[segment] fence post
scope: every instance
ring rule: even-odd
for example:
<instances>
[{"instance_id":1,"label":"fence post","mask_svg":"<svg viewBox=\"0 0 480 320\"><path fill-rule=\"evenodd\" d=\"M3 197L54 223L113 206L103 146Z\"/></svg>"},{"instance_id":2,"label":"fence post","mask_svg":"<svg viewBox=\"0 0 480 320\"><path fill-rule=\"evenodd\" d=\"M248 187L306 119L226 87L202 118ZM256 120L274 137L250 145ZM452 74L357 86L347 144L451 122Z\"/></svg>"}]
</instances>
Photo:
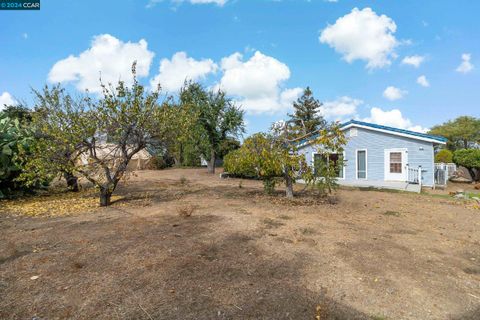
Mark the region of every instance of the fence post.
<instances>
[{"instance_id":1,"label":"fence post","mask_svg":"<svg viewBox=\"0 0 480 320\"><path fill-rule=\"evenodd\" d=\"M423 166L419 165L418 170L418 182L420 187L420 191L421 191L422 185L422 167Z\"/></svg>"}]
</instances>

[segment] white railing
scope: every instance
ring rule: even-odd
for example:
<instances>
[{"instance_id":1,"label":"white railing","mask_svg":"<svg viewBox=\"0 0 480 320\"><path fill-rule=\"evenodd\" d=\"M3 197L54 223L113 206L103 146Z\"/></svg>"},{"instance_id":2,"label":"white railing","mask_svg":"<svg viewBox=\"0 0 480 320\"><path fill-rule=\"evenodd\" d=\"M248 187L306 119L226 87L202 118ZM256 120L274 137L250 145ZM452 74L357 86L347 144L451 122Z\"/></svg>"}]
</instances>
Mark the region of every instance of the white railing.
<instances>
[{"instance_id":1,"label":"white railing","mask_svg":"<svg viewBox=\"0 0 480 320\"><path fill-rule=\"evenodd\" d=\"M415 184L419 184L419 185L421 189L422 183L422 167L420 166L417 168L411 167L407 165L407 182L410 183Z\"/></svg>"}]
</instances>

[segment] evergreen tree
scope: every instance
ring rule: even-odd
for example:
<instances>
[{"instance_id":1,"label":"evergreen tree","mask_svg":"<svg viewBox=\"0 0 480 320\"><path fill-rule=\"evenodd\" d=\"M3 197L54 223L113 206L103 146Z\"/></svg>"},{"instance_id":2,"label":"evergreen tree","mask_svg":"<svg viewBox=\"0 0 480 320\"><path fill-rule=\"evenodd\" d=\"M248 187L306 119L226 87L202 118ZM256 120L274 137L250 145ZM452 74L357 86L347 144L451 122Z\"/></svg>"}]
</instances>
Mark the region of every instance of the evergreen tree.
<instances>
[{"instance_id":1,"label":"evergreen tree","mask_svg":"<svg viewBox=\"0 0 480 320\"><path fill-rule=\"evenodd\" d=\"M293 124L298 134L303 135L307 134L325 127L326 123L324 119L320 114L320 107L323 105L320 101L314 98L313 93L308 86L304 91L301 97L298 98L293 104L294 110L294 114L289 114L290 120L289 122Z\"/></svg>"}]
</instances>

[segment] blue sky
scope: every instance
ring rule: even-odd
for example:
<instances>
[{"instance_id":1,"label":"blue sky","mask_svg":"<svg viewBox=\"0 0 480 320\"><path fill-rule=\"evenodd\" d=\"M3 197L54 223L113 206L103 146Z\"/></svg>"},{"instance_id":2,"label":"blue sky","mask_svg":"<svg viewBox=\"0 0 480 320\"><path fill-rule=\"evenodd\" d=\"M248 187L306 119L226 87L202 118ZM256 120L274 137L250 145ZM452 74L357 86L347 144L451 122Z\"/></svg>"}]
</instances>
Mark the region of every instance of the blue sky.
<instances>
[{"instance_id":1,"label":"blue sky","mask_svg":"<svg viewBox=\"0 0 480 320\"><path fill-rule=\"evenodd\" d=\"M291 109L291 103L306 86L310 86L317 98L324 102L322 113L330 120L358 119L415 130L422 130L460 115L480 116L480 24L477 14L480 10L480 1L409 1L330 1L322 0L300 1L195 0L150 2L146 0L104 1L66 1L42 0L40 11L0 11L0 103L9 103L13 100L31 100L31 88L39 88L46 83L61 82L72 91L88 89L93 92L98 88L99 71L105 81L112 81L121 78L127 81L131 61L138 60L140 80L148 86L158 83L174 94L185 78L197 80L212 88L222 87L245 109L248 133L266 130L273 121L282 120Z\"/></svg>"}]
</instances>

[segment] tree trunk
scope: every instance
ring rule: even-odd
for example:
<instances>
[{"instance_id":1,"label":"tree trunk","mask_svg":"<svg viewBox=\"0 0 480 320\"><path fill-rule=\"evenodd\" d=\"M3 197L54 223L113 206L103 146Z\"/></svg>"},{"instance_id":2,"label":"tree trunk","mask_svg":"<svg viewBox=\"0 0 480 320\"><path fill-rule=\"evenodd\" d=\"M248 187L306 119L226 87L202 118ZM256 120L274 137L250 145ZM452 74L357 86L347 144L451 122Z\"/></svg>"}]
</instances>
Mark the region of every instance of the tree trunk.
<instances>
[{"instance_id":1,"label":"tree trunk","mask_svg":"<svg viewBox=\"0 0 480 320\"><path fill-rule=\"evenodd\" d=\"M64 177L66 181L68 190L72 191L73 192L78 192L79 190L78 182L78 178L75 176L70 172L64 172Z\"/></svg>"},{"instance_id":2,"label":"tree trunk","mask_svg":"<svg viewBox=\"0 0 480 320\"><path fill-rule=\"evenodd\" d=\"M211 156L209 161L207 165L208 169L208 173L213 174L215 173L215 163L216 157L215 152L213 149L211 152Z\"/></svg>"},{"instance_id":3,"label":"tree trunk","mask_svg":"<svg viewBox=\"0 0 480 320\"><path fill-rule=\"evenodd\" d=\"M110 191L106 188L101 188L100 191L100 206L103 207L109 206L111 204L111 200L112 192Z\"/></svg>"},{"instance_id":4,"label":"tree trunk","mask_svg":"<svg viewBox=\"0 0 480 320\"><path fill-rule=\"evenodd\" d=\"M181 161L176 157L173 158L174 162L174 166L180 166L181 165Z\"/></svg>"},{"instance_id":5,"label":"tree trunk","mask_svg":"<svg viewBox=\"0 0 480 320\"><path fill-rule=\"evenodd\" d=\"M289 167L285 168L285 174L284 176L286 188L286 197L291 199L292 198L294 197L293 188L293 180L289 173Z\"/></svg>"}]
</instances>

